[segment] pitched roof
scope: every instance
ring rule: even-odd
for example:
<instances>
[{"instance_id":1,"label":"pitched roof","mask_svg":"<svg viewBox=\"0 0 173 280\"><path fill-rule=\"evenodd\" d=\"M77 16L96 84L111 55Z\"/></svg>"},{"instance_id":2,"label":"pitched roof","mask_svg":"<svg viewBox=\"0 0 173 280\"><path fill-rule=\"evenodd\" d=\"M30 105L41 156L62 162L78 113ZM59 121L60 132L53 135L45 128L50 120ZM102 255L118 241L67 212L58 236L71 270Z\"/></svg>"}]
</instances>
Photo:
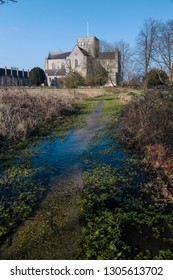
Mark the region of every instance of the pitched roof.
<instances>
[{"instance_id":1,"label":"pitched roof","mask_svg":"<svg viewBox=\"0 0 173 280\"><path fill-rule=\"evenodd\" d=\"M48 59L65 59L69 56L71 52L60 52L62 53L58 52L49 52Z\"/></svg>"},{"instance_id":2,"label":"pitched roof","mask_svg":"<svg viewBox=\"0 0 173 280\"><path fill-rule=\"evenodd\" d=\"M85 50L80 47L78 47L83 54L85 56L89 56L89 53Z\"/></svg>"},{"instance_id":3,"label":"pitched roof","mask_svg":"<svg viewBox=\"0 0 173 280\"><path fill-rule=\"evenodd\" d=\"M115 52L100 52L98 58L101 59L115 59Z\"/></svg>"},{"instance_id":4,"label":"pitched roof","mask_svg":"<svg viewBox=\"0 0 173 280\"><path fill-rule=\"evenodd\" d=\"M45 73L49 76L65 76L66 72L66 70L64 69L52 69L48 70L45 70Z\"/></svg>"}]
</instances>

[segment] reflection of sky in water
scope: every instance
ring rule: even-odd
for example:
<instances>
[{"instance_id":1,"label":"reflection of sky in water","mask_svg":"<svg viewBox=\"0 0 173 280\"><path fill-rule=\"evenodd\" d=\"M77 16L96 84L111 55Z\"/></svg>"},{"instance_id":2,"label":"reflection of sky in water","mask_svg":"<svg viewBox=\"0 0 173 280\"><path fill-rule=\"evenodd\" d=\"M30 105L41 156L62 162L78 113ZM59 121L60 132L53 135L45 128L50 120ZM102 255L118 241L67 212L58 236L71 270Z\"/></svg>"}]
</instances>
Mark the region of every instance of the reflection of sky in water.
<instances>
[{"instance_id":1,"label":"reflection of sky in water","mask_svg":"<svg viewBox=\"0 0 173 280\"><path fill-rule=\"evenodd\" d=\"M98 162L102 162L106 164L119 165L124 165L124 156L121 149L117 147L109 153L110 152L106 152L113 144L110 139L105 140L100 138L99 133L96 142L96 143L92 145L88 145L92 137L103 127L103 123L100 119L102 100L101 100L93 111L88 117L86 121L86 127L72 130L68 132L64 141L58 138L53 139L55 140L47 139L43 140L41 144L35 148L39 150L39 154L32 159L34 166L34 168L41 167L41 171L36 175L43 178L46 177L48 178L58 176L67 176L71 174L81 167L81 162L85 162L82 166L83 170L84 169L90 166L86 162L87 157L89 162L92 163L92 158Z\"/></svg>"},{"instance_id":2,"label":"reflection of sky in water","mask_svg":"<svg viewBox=\"0 0 173 280\"><path fill-rule=\"evenodd\" d=\"M60 141L60 139L56 139L53 143L46 140L41 143L38 148L40 151L39 155L32 159L35 167L43 167L43 171L39 174L42 176L47 172L48 176L50 171L50 175L55 176L63 175L64 176L68 175L78 168L79 170L81 167L81 162L83 162L82 167L84 169L88 168L90 164L87 164L87 158L91 164L92 160L100 162L107 164L118 165L124 165L125 163L124 161L125 157L123 154L122 149L116 147L116 150L109 152L109 146L112 144L110 140L104 140L100 139L93 145L88 145L88 140L93 135L86 135L76 130L77 131L70 131L67 136L65 141ZM96 132L94 129L94 133Z\"/></svg>"},{"instance_id":3,"label":"reflection of sky in water","mask_svg":"<svg viewBox=\"0 0 173 280\"><path fill-rule=\"evenodd\" d=\"M69 172L73 170L74 165L79 164L80 158L82 154L83 150L86 146L86 141L79 141L78 136L74 131L71 131L67 136L65 141L60 141L60 139L56 139L55 141L51 142L47 140L43 141L41 145L40 144L38 148L40 152L38 156L32 160L34 161L36 167L37 166L44 165L48 167L52 168L59 173L64 173Z\"/></svg>"},{"instance_id":4,"label":"reflection of sky in water","mask_svg":"<svg viewBox=\"0 0 173 280\"><path fill-rule=\"evenodd\" d=\"M68 174L72 172L78 165L80 169L80 157L85 149L87 148L87 145L96 132L104 126L100 120L101 108L103 102L101 99L91 114L87 117L86 122L86 127L72 130L66 135L65 142L58 138L53 140L49 139L43 140L41 144L35 148L40 152L32 159L35 168L38 167L43 167L43 171L39 174L43 174L40 176L44 176L44 172L52 171L54 174L54 176L59 175Z\"/></svg>"},{"instance_id":5,"label":"reflection of sky in water","mask_svg":"<svg viewBox=\"0 0 173 280\"><path fill-rule=\"evenodd\" d=\"M126 163L125 159L127 158L125 154L124 155L124 150L115 143L114 144L110 138L106 140L99 138L96 143L92 145L85 151L83 153L82 157L85 163L84 169L86 169L90 167L90 163L92 167L92 161L98 162L110 165L115 166L123 167ZM87 163L88 160L88 165Z\"/></svg>"}]
</instances>

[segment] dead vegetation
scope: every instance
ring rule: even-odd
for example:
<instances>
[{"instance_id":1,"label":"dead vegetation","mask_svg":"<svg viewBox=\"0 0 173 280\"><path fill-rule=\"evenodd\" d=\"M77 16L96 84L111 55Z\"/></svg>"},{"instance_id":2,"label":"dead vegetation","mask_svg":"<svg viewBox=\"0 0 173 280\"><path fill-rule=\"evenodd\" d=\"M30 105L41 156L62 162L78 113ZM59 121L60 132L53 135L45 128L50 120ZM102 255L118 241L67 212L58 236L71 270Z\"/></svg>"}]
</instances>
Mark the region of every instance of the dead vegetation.
<instances>
[{"instance_id":1,"label":"dead vegetation","mask_svg":"<svg viewBox=\"0 0 173 280\"><path fill-rule=\"evenodd\" d=\"M94 89L66 90L62 90L42 88L1 88L0 91L0 148L7 146L12 143L25 139L38 127L45 123L49 120L56 119L61 116L65 115L73 110L74 104L78 101L104 94L104 91L101 89Z\"/></svg>"},{"instance_id":2,"label":"dead vegetation","mask_svg":"<svg viewBox=\"0 0 173 280\"><path fill-rule=\"evenodd\" d=\"M125 106L122 112L121 117L121 129L123 141L125 141L129 146L133 146L142 150L146 148L148 144L149 145L162 144L171 150L173 150L172 142L173 138L173 95L166 93L162 94L161 92L149 92L144 94L138 98L132 99L132 101Z\"/></svg>"},{"instance_id":3,"label":"dead vegetation","mask_svg":"<svg viewBox=\"0 0 173 280\"><path fill-rule=\"evenodd\" d=\"M159 90L161 91L150 91L137 98L134 99L129 103L125 105L121 115L120 134L121 140L127 145L133 149L140 151L140 154L142 151L143 158L158 172L167 180L167 187L163 189L163 196L166 198L170 198L173 193L173 124L173 91Z\"/></svg>"}]
</instances>

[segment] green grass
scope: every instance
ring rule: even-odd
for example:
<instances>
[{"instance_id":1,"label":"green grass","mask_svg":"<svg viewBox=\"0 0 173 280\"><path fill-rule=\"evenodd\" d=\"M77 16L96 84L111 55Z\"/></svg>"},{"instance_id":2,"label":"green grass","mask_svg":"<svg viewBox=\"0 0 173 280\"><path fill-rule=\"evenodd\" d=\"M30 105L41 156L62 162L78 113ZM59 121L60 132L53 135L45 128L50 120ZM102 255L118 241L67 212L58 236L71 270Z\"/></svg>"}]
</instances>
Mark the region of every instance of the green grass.
<instances>
[{"instance_id":1,"label":"green grass","mask_svg":"<svg viewBox=\"0 0 173 280\"><path fill-rule=\"evenodd\" d=\"M102 113L103 117L111 118L111 117L116 114L118 110L119 111L122 105L120 98L115 94L110 94L112 95L106 95L103 97L104 101L102 109Z\"/></svg>"}]
</instances>

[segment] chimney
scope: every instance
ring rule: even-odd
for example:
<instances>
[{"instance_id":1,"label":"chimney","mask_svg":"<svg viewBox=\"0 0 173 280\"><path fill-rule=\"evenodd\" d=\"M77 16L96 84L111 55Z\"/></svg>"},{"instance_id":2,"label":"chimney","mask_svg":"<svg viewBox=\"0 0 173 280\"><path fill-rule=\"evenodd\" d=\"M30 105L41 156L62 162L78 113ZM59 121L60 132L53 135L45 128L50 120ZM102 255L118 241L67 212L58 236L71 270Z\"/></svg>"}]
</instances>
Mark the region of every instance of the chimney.
<instances>
[{"instance_id":1,"label":"chimney","mask_svg":"<svg viewBox=\"0 0 173 280\"><path fill-rule=\"evenodd\" d=\"M5 76L7 76L7 66L5 66Z\"/></svg>"}]
</instances>

